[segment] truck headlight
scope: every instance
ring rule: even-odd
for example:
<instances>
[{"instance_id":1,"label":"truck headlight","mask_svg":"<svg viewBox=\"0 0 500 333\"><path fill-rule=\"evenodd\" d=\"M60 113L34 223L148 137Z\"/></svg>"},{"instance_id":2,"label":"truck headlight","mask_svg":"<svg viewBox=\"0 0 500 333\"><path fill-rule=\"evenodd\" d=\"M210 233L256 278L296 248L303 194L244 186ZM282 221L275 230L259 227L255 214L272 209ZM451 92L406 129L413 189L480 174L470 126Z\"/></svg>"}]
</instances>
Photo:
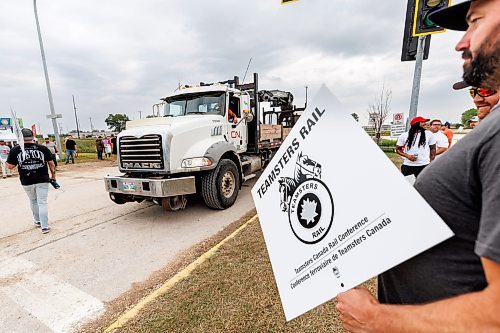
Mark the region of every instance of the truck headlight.
<instances>
[{"instance_id":1,"label":"truck headlight","mask_svg":"<svg viewBox=\"0 0 500 333\"><path fill-rule=\"evenodd\" d=\"M181 166L183 168L192 168L199 167L210 166L212 165L212 161L208 158L204 157L196 157L198 158L193 158L185 159L182 161Z\"/></svg>"}]
</instances>

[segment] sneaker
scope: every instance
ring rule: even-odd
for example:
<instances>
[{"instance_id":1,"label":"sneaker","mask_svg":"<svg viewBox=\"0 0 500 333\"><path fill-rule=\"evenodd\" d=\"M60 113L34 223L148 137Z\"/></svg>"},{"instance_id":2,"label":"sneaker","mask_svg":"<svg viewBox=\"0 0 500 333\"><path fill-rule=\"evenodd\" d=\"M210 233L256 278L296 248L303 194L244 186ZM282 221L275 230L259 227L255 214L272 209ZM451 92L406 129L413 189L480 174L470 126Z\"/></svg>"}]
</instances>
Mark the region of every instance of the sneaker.
<instances>
[{"instance_id":1,"label":"sneaker","mask_svg":"<svg viewBox=\"0 0 500 333\"><path fill-rule=\"evenodd\" d=\"M34 222L35 227L39 228L40 226L41 228L41 223L39 222Z\"/></svg>"},{"instance_id":2,"label":"sneaker","mask_svg":"<svg viewBox=\"0 0 500 333\"><path fill-rule=\"evenodd\" d=\"M44 228L41 230L43 234L46 234L50 232L50 228Z\"/></svg>"}]
</instances>

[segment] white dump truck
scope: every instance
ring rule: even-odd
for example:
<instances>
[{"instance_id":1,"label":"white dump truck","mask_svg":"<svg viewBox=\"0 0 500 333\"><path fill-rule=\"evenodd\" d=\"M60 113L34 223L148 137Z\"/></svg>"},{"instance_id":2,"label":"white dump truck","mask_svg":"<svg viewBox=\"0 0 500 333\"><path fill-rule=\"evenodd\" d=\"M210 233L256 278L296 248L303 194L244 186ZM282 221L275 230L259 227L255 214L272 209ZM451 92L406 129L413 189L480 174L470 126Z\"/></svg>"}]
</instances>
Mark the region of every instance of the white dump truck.
<instances>
[{"instance_id":1,"label":"white dump truck","mask_svg":"<svg viewBox=\"0 0 500 333\"><path fill-rule=\"evenodd\" d=\"M293 105L293 94L278 90L258 90L258 75L254 73L254 83L240 84L238 77L222 82L181 87L172 94L162 99L161 107L156 103L153 109L155 116L127 122L126 127L117 137L118 167L122 175L105 177L105 187L112 201L118 204L150 200L172 211L185 209L188 195L200 194L207 206L214 209L225 209L233 205L243 183L264 167L281 144L306 106L298 108Z\"/></svg>"}]
</instances>

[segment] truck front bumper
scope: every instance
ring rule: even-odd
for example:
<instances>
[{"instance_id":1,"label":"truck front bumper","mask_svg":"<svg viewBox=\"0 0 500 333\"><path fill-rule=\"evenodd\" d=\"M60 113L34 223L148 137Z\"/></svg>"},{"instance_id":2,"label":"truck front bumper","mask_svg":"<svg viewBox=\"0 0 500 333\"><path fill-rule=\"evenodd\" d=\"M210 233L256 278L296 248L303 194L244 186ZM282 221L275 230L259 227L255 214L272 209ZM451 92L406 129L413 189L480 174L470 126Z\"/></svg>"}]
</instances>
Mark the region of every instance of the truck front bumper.
<instances>
[{"instance_id":1,"label":"truck front bumper","mask_svg":"<svg viewBox=\"0 0 500 333\"><path fill-rule=\"evenodd\" d=\"M150 197L166 197L180 195L184 195L196 193L195 177L193 176L168 179L151 179L129 178L118 176L108 176L110 175L104 177L106 191L114 193L119 193L128 195Z\"/></svg>"}]
</instances>

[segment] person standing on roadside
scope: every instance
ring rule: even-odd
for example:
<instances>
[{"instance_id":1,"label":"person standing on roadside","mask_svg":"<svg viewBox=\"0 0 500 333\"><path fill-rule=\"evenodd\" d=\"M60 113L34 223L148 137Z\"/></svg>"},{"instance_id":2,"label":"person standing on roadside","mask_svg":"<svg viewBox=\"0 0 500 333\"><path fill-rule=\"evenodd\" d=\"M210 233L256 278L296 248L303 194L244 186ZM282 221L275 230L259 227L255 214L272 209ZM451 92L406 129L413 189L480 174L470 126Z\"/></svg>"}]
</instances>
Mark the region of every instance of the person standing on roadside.
<instances>
[{"instance_id":1,"label":"person standing on roadside","mask_svg":"<svg viewBox=\"0 0 500 333\"><path fill-rule=\"evenodd\" d=\"M105 135L103 140L102 140L104 147L104 153L106 158L111 156L112 149L111 148L111 143L107 136Z\"/></svg>"},{"instance_id":2,"label":"person standing on roadside","mask_svg":"<svg viewBox=\"0 0 500 333\"><path fill-rule=\"evenodd\" d=\"M447 137L449 145L447 146L450 147L451 147L453 138L453 132L450 127L452 126L450 124L447 120L443 125L442 123L441 129L442 133Z\"/></svg>"},{"instance_id":3,"label":"person standing on roadside","mask_svg":"<svg viewBox=\"0 0 500 333\"><path fill-rule=\"evenodd\" d=\"M470 94L478 111L477 114L479 121L482 121L499 102L500 98L500 93L497 91L492 89L478 88L470 88L469 91Z\"/></svg>"},{"instance_id":4,"label":"person standing on roadside","mask_svg":"<svg viewBox=\"0 0 500 333\"><path fill-rule=\"evenodd\" d=\"M70 135L69 134L65 141L66 149L66 160L65 164L68 164L71 157L72 164L76 163L75 162L75 156L77 153L77 145L72 136Z\"/></svg>"},{"instance_id":5,"label":"person standing on roadside","mask_svg":"<svg viewBox=\"0 0 500 333\"><path fill-rule=\"evenodd\" d=\"M420 173L430 162L434 160L436 153L436 140L433 134L424 128L426 123L429 119L421 117L416 117L411 120L410 124L411 126L409 131L400 135L397 141L396 148L397 154L403 157L403 164L401 167L401 171L404 176L414 175L416 178Z\"/></svg>"},{"instance_id":6,"label":"person standing on roadside","mask_svg":"<svg viewBox=\"0 0 500 333\"><path fill-rule=\"evenodd\" d=\"M432 132L435 137L436 141L436 157L442 154L447 151L449 146L448 139L441 131L442 124L440 120L436 119L435 119L430 122L429 131Z\"/></svg>"},{"instance_id":7,"label":"person standing on roadside","mask_svg":"<svg viewBox=\"0 0 500 333\"><path fill-rule=\"evenodd\" d=\"M477 110L478 122L482 121L490 112L493 107L499 103L500 98L500 94L497 90L484 88L471 87L463 81L459 81L453 85L453 89L458 90L466 88L469 88L469 93L472 98Z\"/></svg>"},{"instance_id":8,"label":"person standing on roadside","mask_svg":"<svg viewBox=\"0 0 500 333\"><path fill-rule=\"evenodd\" d=\"M52 155L52 160L57 168L58 165L57 160L57 158L58 151L57 146L54 138L51 142L49 139L50 138L45 138L45 146L48 148Z\"/></svg>"},{"instance_id":9,"label":"person standing on roadside","mask_svg":"<svg viewBox=\"0 0 500 333\"><path fill-rule=\"evenodd\" d=\"M41 227L42 233L48 233L50 230L48 223L48 192L50 179L56 180L56 170L51 153L47 147L34 143L34 139L33 132L25 127L22 131L24 142L24 153L19 145L12 148L7 159L7 167L11 169L17 166L19 173L21 183L29 198L35 226ZM48 170L50 169L51 176L49 179Z\"/></svg>"},{"instance_id":10,"label":"person standing on roadside","mask_svg":"<svg viewBox=\"0 0 500 333\"><path fill-rule=\"evenodd\" d=\"M99 160L103 160L103 156L104 146L101 137L100 137L96 139L96 146L97 156Z\"/></svg>"},{"instance_id":11,"label":"person standing on roadside","mask_svg":"<svg viewBox=\"0 0 500 333\"><path fill-rule=\"evenodd\" d=\"M117 138L113 135L115 134L111 134L110 137L110 143L112 147L112 153L115 157L117 154Z\"/></svg>"},{"instance_id":12,"label":"person standing on roadside","mask_svg":"<svg viewBox=\"0 0 500 333\"><path fill-rule=\"evenodd\" d=\"M478 125L479 121L479 117L478 116L474 116L469 119L469 125L471 129L473 129Z\"/></svg>"},{"instance_id":13,"label":"person standing on roadside","mask_svg":"<svg viewBox=\"0 0 500 333\"><path fill-rule=\"evenodd\" d=\"M9 168L8 169L6 163L8 155L10 151L10 147L6 145L5 141L4 140L0 140L0 165L2 172L2 178L11 177L11 172Z\"/></svg>"},{"instance_id":14,"label":"person standing on roadside","mask_svg":"<svg viewBox=\"0 0 500 333\"><path fill-rule=\"evenodd\" d=\"M352 332L457 332L500 332L500 221L498 215L500 207L500 112L498 103L480 125L480 130L474 130L456 143L453 148L423 171L415 183L415 188L451 229L455 235L434 247L379 275L379 296L378 301L364 288L359 287L338 295L338 309L345 328ZM471 86L500 90L500 0L476 0L463 2L431 13L429 19L444 28L467 31L454 49L462 54L464 62L464 81Z\"/></svg>"}]
</instances>

